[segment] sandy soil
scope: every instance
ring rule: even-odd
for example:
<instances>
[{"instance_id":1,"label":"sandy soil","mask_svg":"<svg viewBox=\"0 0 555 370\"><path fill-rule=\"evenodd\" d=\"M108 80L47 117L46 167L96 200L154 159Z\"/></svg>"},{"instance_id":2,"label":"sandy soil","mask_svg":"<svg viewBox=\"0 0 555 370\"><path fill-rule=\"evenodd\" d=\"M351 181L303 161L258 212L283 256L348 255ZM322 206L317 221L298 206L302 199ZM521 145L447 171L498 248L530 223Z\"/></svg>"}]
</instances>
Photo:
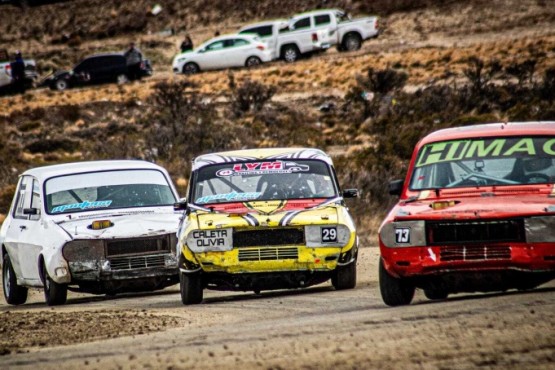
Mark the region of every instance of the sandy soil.
<instances>
[{"instance_id":1,"label":"sandy soil","mask_svg":"<svg viewBox=\"0 0 555 370\"><path fill-rule=\"evenodd\" d=\"M158 293L119 296L111 298L77 294L71 294L67 305L54 308L45 307L41 291L34 291L28 304L16 308L0 304L0 342L4 347L4 356L0 356L0 368L45 369L132 369L155 368L175 369L196 368L327 369L388 368L464 369L468 368L537 369L552 368L555 358L555 281L528 292L511 291L507 293L454 295L443 301L429 301L419 291L412 305L398 308L385 307L380 298L377 277L378 248L363 248L358 263L358 280L356 289L336 292L328 282L305 290L253 293L207 292L204 303L197 306L182 306L176 285Z\"/></svg>"}]
</instances>

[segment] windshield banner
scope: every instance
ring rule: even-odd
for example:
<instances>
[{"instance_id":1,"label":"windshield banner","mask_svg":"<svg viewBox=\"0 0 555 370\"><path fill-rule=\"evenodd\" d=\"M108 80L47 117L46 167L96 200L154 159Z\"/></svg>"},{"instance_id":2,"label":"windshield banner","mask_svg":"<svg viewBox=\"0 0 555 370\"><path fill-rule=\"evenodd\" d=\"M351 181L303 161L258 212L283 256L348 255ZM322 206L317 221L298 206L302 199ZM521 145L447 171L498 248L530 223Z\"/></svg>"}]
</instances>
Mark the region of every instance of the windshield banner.
<instances>
[{"instance_id":1,"label":"windshield banner","mask_svg":"<svg viewBox=\"0 0 555 370\"><path fill-rule=\"evenodd\" d=\"M555 138L529 137L527 138L517 137L515 138L503 138L471 140L463 140L432 143L426 145L420 152L416 165L416 167L420 167L437 163L464 160L495 158L501 158L549 157L555 156Z\"/></svg>"},{"instance_id":2,"label":"windshield banner","mask_svg":"<svg viewBox=\"0 0 555 370\"><path fill-rule=\"evenodd\" d=\"M252 175L273 174L291 173L298 172L304 172L309 171L310 167L308 165L300 164L294 162L272 161L265 161L267 162L262 162L240 163L234 164L232 168L219 170L216 174L219 177Z\"/></svg>"}]
</instances>

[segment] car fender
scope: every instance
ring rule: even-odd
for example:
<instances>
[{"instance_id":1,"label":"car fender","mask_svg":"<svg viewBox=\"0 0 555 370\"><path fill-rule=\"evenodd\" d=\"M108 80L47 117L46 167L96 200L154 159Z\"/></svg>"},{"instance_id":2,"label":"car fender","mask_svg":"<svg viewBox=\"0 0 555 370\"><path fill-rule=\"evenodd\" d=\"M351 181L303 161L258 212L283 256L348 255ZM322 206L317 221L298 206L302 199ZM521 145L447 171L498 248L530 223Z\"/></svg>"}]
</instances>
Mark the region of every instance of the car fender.
<instances>
[{"instance_id":1,"label":"car fender","mask_svg":"<svg viewBox=\"0 0 555 370\"><path fill-rule=\"evenodd\" d=\"M72 240L71 236L52 221L47 221L44 225L44 230L52 230L50 236L42 247L37 263L40 272L43 267L41 265L43 262L49 276L57 283L69 283L71 280L71 276L69 272L69 267L67 262L64 258L62 253L63 247L67 242ZM43 277L41 274L41 280Z\"/></svg>"}]
</instances>

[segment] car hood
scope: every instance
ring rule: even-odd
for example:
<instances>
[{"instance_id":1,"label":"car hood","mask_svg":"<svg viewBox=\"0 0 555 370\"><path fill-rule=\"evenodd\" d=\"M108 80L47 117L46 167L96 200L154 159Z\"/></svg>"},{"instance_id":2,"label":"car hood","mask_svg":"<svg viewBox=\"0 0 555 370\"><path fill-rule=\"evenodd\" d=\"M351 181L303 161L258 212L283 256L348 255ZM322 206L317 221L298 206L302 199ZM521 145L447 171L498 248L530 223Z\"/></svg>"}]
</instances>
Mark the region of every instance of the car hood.
<instances>
[{"instance_id":1,"label":"car hood","mask_svg":"<svg viewBox=\"0 0 555 370\"><path fill-rule=\"evenodd\" d=\"M77 219L60 221L58 225L74 239L96 239L127 238L159 235L176 232L182 212L172 211L162 211L118 213L103 213L92 215L84 215ZM99 230L92 230L90 227L93 221L98 221L101 220L111 220L112 226Z\"/></svg>"},{"instance_id":2,"label":"car hood","mask_svg":"<svg viewBox=\"0 0 555 370\"><path fill-rule=\"evenodd\" d=\"M430 199L424 199L412 201L401 201L390 213L395 220L416 220L425 219L429 220L462 219L488 219L521 217L551 214L555 214L555 193L547 194L543 193L532 194L528 193L524 194L498 195L486 192L474 197L463 196L459 197L445 197Z\"/></svg>"},{"instance_id":3,"label":"car hood","mask_svg":"<svg viewBox=\"0 0 555 370\"><path fill-rule=\"evenodd\" d=\"M234 203L237 207L233 210L229 204L226 212L211 212L201 211L191 214L191 217L196 218L197 227L201 229L206 229L228 227L255 227L259 226L268 227L298 226L307 225L334 224L338 222L338 209L341 205L325 202L314 206L313 201L262 201L258 202L247 202L248 208L245 208L244 204ZM311 203L314 207L308 207Z\"/></svg>"}]
</instances>

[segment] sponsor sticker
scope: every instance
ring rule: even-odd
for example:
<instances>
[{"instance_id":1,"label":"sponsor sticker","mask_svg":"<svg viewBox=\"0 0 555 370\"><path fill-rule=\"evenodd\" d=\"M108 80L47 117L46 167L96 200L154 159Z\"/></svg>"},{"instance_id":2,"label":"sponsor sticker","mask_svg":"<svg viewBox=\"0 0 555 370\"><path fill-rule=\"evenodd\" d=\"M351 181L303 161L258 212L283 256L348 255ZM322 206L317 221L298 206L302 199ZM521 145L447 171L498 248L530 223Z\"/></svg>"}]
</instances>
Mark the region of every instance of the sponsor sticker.
<instances>
[{"instance_id":1,"label":"sponsor sticker","mask_svg":"<svg viewBox=\"0 0 555 370\"><path fill-rule=\"evenodd\" d=\"M231 228L227 228L225 229L199 230L193 230L189 235L187 239L187 244L194 252L217 251L229 250L232 246L233 240L233 233Z\"/></svg>"},{"instance_id":2,"label":"sponsor sticker","mask_svg":"<svg viewBox=\"0 0 555 370\"><path fill-rule=\"evenodd\" d=\"M224 200L227 201L247 201L259 198L262 193L260 192L249 192L239 193L235 192L220 194L204 196L196 200L196 203L200 204L205 203L210 203L214 201Z\"/></svg>"},{"instance_id":3,"label":"sponsor sticker","mask_svg":"<svg viewBox=\"0 0 555 370\"><path fill-rule=\"evenodd\" d=\"M84 201L80 203L67 204L54 207L50 212L55 213L63 212L67 210L79 209L81 210L88 209L101 208L105 208L110 206L113 200L106 200L104 201L93 201L95 202Z\"/></svg>"},{"instance_id":4,"label":"sponsor sticker","mask_svg":"<svg viewBox=\"0 0 555 370\"><path fill-rule=\"evenodd\" d=\"M220 177L253 175L272 174L303 172L309 171L310 167L304 164L299 164L295 162L273 161L267 161L261 162L238 163L233 165L232 168L222 169L216 172L216 175Z\"/></svg>"}]
</instances>

